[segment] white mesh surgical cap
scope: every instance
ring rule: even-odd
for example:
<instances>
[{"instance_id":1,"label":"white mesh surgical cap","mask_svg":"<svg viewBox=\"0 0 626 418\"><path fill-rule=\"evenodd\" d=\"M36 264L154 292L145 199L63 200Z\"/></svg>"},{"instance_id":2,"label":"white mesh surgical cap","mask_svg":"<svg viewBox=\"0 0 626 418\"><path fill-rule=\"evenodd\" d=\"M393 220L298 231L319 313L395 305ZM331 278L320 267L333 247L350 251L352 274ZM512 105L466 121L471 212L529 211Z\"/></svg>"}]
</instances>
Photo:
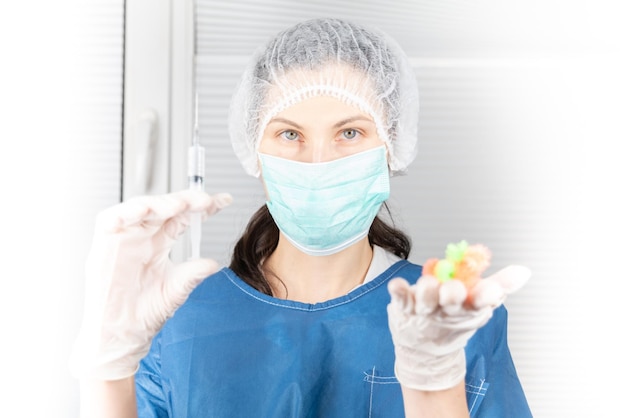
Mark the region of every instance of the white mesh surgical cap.
<instances>
[{"instance_id":1,"label":"white mesh surgical cap","mask_svg":"<svg viewBox=\"0 0 626 418\"><path fill-rule=\"evenodd\" d=\"M265 46L257 51L244 73L232 99L229 116L229 132L233 148L247 173L258 178L259 172L257 153L260 140L267 124L275 115L292 105L311 97L322 95L332 96L360 109L373 117L380 137L386 144L389 152L391 174L404 173L417 154L418 93L416 77L404 52L394 40L382 32L339 19L315 19L300 23L280 33Z\"/></svg>"}]
</instances>

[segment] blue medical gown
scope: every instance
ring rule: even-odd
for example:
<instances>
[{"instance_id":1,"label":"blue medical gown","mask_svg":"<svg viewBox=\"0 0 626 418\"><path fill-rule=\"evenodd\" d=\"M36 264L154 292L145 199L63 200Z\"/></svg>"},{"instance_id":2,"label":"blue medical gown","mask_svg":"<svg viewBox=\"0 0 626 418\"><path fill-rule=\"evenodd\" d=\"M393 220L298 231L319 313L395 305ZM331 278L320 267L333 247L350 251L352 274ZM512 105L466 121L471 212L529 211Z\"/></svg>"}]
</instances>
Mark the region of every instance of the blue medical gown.
<instances>
[{"instance_id":1,"label":"blue medical gown","mask_svg":"<svg viewBox=\"0 0 626 418\"><path fill-rule=\"evenodd\" d=\"M343 296L323 303L309 304L273 298L254 290L226 267L200 284L154 339L149 354L142 360L136 379L139 417L283 418L302 417L337 418L370 417L401 418L404 414L400 385L394 376L394 351L387 320L387 306L390 300L386 284L392 277L403 277L413 284L420 275L422 268L402 259L378 277ZM485 418L532 417L508 349L506 332L507 314L503 306L495 311L492 319L473 336L466 348L467 367L466 394L471 416Z\"/></svg>"}]
</instances>

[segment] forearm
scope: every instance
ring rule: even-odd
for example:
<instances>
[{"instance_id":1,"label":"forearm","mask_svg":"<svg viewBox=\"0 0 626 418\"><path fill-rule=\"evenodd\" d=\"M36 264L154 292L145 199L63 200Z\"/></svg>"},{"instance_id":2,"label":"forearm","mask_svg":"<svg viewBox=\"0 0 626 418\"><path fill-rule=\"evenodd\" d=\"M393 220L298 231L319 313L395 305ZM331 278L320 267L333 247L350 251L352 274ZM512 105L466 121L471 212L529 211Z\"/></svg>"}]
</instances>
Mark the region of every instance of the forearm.
<instances>
[{"instance_id":1,"label":"forearm","mask_svg":"<svg viewBox=\"0 0 626 418\"><path fill-rule=\"evenodd\" d=\"M465 393L465 384L463 380L460 383L450 389L437 391L423 391L412 389L402 386L402 391L406 418L468 418L469 415Z\"/></svg>"},{"instance_id":2,"label":"forearm","mask_svg":"<svg viewBox=\"0 0 626 418\"><path fill-rule=\"evenodd\" d=\"M137 418L137 408L136 404L134 376L123 379L111 381L95 380L82 380L80 383L80 414L81 418Z\"/></svg>"}]
</instances>

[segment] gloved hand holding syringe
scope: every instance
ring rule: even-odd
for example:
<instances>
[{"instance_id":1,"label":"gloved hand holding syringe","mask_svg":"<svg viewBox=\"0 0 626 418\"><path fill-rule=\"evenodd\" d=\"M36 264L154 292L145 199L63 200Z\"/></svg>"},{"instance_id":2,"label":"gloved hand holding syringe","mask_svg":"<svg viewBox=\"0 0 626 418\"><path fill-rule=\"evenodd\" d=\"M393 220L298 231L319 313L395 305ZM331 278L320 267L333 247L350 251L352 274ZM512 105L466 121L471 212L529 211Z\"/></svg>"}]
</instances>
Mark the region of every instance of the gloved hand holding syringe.
<instances>
[{"instance_id":1,"label":"gloved hand holding syringe","mask_svg":"<svg viewBox=\"0 0 626 418\"><path fill-rule=\"evenodd\" d=\"M190 190L204 191L205 161L205 149L200 145L199 140L198 115L198 96L196 91L195 101L194 122L194 127L192 143L188 151L188 186ZM199 213L192 213L190 216L189 232L190 236L190 259L196 259L200 258L201 231L202 215Z\"/></svg>"},{"instance_id":2,"label":"gloved hand holding syringe","mask_svg":"<svg viewBox=\"0 0 626 418\"><path fill-rule=\"evenodd\" d=\"M74 344L70 361L72 375L80 379L119 380L135 374L140 360L148 353L152 339L167 320L202 280L219 269L219 264L210 258L200 258L201 221L205 218L213 215L231 203L232 197L229 193L204 194L205 150L200 146L196 116L192 143L188 156L189 189L159 196L136 196L100 212L97 217L92 245L86 262L85 311L79 334ZM176 264L169 256L175 241L189 230L191 237L191 255L188 260Z\"/></svg>"}]
</instances>

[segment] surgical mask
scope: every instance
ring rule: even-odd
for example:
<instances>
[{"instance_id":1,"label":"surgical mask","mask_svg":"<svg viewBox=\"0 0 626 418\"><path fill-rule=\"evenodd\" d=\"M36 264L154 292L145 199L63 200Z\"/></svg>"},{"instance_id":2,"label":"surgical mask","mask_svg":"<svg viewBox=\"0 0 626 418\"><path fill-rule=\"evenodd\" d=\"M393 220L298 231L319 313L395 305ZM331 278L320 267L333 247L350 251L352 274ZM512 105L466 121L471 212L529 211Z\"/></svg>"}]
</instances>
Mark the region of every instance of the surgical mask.
<instances>
[{"instance_id":1,"label":"surgical mask","mask_svg":"<svg viewBox=\"0 0 626 418\"><path fill-rule=\"evenodd\" d=\"M381 205L389 196L389 174L385 147L382 146L343 158L327 162L317 163L304 163L259 153L263 177L269 199L266 204L276 224L285 237L298 249L309 255L322 256L337 253L365 237Z\"/></svg>"}]
</instances>

